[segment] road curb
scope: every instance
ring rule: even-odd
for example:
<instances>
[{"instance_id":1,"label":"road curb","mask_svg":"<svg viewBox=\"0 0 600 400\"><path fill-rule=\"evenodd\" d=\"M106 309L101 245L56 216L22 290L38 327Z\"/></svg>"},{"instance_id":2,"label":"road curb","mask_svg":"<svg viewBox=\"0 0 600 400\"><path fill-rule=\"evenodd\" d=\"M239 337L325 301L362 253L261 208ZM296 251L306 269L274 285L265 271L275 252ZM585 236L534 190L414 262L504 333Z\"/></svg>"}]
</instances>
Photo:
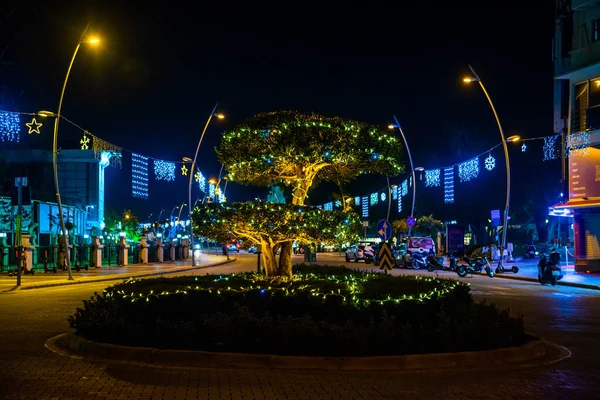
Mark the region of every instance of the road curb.
<instances>
[{"instance_id":1,"label":"road curb","mask_svg":"<svg viewBox=\"0 0 600 400\"><path fill-rule=\"evenodd\" d=\"M600 286L596 285L580 283L571 282L563 281L557 281L557 285L595 290L600 290ZM510 275L496 274L495 277L504 279L508 279L539 283L539 281L535 278L524 277L515 275Z\"/></svg>"},{"instance_id":2,"label":"road curb","mask_svg":"<svg viewBox=\"0 0 600 400\"><path fill-rule=\"evenodd\" d=\"M208 352L204 351L164 350L153 348L123 346L96 342L86 339L69 332L65 338L65 343L69 350L85 358L95 358L176 366L211 368L293 369L351 371L401 371L464 367L485 366L492 364L523 363L546 356L553 347L551 343L536 338L523 346L504 348L492 350L449 353L364 357L317 357Z\"/></svg>"},{"instance_id":3,"label":"road curb","mask_svg":"<svg viewBox=\"0 0 600 400\"><path fill-rule=\"evenodd\" d=\"M125 276L115 277L116 276L97 279L80 281L77 280L56 282L46 284L21 286L21 287L14 287L0 292L0 294L12 292L19 290L28 290L52 287L80 284L103 282L117 280L125 280L135 278L139 278L164 275L183 272L212 267L216 267L237 261L235 260L227 260L225 261L219 262L181 269L173 270L169 270L138 275Z\"/></svg>"}]
</instances>

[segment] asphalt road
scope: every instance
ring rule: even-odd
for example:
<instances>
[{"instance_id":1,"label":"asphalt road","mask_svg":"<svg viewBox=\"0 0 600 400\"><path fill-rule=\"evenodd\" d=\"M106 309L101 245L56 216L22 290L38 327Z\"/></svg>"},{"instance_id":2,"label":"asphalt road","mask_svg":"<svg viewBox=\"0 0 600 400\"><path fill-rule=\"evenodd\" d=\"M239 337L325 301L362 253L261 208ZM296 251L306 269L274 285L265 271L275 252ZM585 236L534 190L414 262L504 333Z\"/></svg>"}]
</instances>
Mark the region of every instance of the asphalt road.
<instances>
[{"instance_id":1,"label":"asphalt road","mask_svg":"<svg viewBox=\"0 0 600 400\"><path fill-rule=\"evenodd\" d=\"M600 292L566 287L552 287L526 282L477 276L463 279L471 284L473 293L478 300L485 300L510 309L512 314L523 314L528 331L571 349L572 356L558 363L515 370L445 371L422 373L378 373L271 371L235 369L175 369L81 360L57 355L45 349L44 344L48 338L69 330L66 318L95 291L101 291L108 283L102 282L10 292L0 295L0 398L31 399L43 398L54 399L80 398L91 399L121 398L144 399L180 398L233 399L242 398L271 399L392 399L396 398L423 399L435 398L452 399L597 399L600 388L600 346L596 343L600 335ZM242 254L237 262L220 267L199 269L195 274L222 273L255 269L256 256ZM321 256L320 262L335 265L345 265L341 256ZM441 277L457 278L455 274L442 273ZM392 273L415 273L395 269ZM365 265L351 263L352 267Z\"/></svg>"}]
</instances>

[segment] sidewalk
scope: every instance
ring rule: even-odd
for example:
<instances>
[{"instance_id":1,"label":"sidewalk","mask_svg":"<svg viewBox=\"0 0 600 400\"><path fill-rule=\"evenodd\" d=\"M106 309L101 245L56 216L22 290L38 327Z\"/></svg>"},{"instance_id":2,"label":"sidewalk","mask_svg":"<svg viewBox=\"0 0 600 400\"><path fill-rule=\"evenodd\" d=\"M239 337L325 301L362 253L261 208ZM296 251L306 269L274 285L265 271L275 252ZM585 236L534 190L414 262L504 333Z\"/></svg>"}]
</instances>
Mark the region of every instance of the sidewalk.
<instances>
[{"instance_id":1,"label":"sidewalk","mask_svg":"<svg viewBox=\"0 0 600 400\"><path fill-rule=\"evenodd\" d=\"M20 287L16 287L16 276L9 277L5 274L0 275L0 293L19 290L84 283L126 279L132 277L137 277L152 276L182 272L199 268L203 268L216 266L228 263L234 261L225 261L223 256L219 256L207 254L202 254L196 257L197 266L192 267L191 260L172 262L145 264L147 265L137 264L129 265L124 267L110 266L112 267L105 266L98 268L93 268L87 271L83 270L76 272L73 268L72 273L73 280L67 280L68 272L61 271L56 273L52 273L36 272L35 275L22 275L21 280L22 283Z\"/></svg>"},{"instance_id":2,"label":"sidewalk","mask_svg":"<svg viewBox=\"0 0 600 400\"><path fill-rule=\"evenodd\" d=\"M575 272L573 264L565 266L563 261L561 264L562 270L564 277L557 283L560 285L591 289L600 290L600 274L588 274ZM511 267L515 265L520 268L517 274L510 273L496 274L495 277L502 278L520 280L525 281L538 282L538 278L537 259L532 262L527 262L523 261L514 263L505 263L505 267ZM495 268L498 263L494 263L491 265Z\"/></svg>"}]
</instances>

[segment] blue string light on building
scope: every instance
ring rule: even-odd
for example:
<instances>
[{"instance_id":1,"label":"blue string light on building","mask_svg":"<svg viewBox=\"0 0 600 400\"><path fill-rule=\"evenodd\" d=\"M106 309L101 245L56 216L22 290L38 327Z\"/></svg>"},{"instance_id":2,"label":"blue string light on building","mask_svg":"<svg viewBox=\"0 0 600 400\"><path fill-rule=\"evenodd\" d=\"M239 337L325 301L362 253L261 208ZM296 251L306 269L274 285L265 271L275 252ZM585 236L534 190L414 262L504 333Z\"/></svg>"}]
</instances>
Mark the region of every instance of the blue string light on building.
<instances>
[{"instance_id":1,"label":"blue string light on building","mask_svg":"<svg viewBox=\"0 0 600 400\"><path fill-rule=\"evenodd\" d=\"M445 204L449 204L454 203L454 165L453 167L444 168L444 200Z\"/></svg>"},{"instance_id":2,"label":"blue string light on building","mask_svg":"<svg viewBox=\"0 0 600 400\"><path fill-rule=\"evenodd\" d=\"M175 181L175 163L161 160L154 160L154 166L155 180Z\"/></svg>"},{"instance_id":3,"label":"blue string light on building","mask_svg":"<svg viewBox=\"0 0 600 400\"><path fill-rule=\"evenodd\" d=\"M367 196L363 196L365 197L362 197L361 206L362 204L362 217L364 218L368 218L369 216L369 199Z\"/></svg>"},{"instance_id":4,"label":"blue string light on building","mask_svg":"<svg viewBox=\"0 0 600 400\"><path fill-rule=\"evenodd\" d=\"M425 173L425 186L428 187L439 187L441 183L441 173L440 169L434 169L432 170L426 170Z\"/></svg>"},{"instance_id":5,"label":"blue string light on building","mask_svg":"<svg viewBox=\"0 0 600 400\"><path fill-rule=\"evenodd\" d=\"M147 200L149 195L148 194L148 157L138 154L132 152L132 197Z\"/></svg>"},{"instance_id":6,"label":"blue string light on building","mask_svg":"<svg viewBox=\"0 0 600 400\"><path fill-rule=\"evenodd\" d=\"M479 173L479 158L477 157L459 164L458 167L458 172L459 178L461 182L466 182L471 180L477 177Z\"/></svg>"},{"instance_id":7,"label":"blue string light on building","mask_svg":"<svg viewBox=\"0 0 600 400\"><path fill-rule=\"evenodd\" d=\"M16 113L1 111L0 114L0 140L3 142L20 142L20 115Z\"/></svg>"}]
</instances>

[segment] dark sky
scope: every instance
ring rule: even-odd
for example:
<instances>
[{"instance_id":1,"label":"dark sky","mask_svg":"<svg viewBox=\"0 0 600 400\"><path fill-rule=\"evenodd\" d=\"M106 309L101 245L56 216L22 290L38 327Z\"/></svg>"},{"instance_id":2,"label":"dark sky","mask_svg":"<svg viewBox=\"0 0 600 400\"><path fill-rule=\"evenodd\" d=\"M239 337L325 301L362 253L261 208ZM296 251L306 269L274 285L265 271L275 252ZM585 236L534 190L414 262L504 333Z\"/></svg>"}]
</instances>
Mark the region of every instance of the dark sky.
<instances>
[{"instance_id":1,"label":"dark sky","mask_svg":"<svg viewBox=\"0 0 600 400\"><path fill-rule=\"evenodd\" d=\"M41 109L55 110L66 68L81 30L90 22L90 31L104 40L97 48L83 45L75 63L65 97L63 114L97 135L122 147L154 157L173 160L192 155L207 115L218 100L228 121L211 125L200 153L200 167L206 176L217 176L220 167L213 150L222 131L257 112L292 109L388 125L396 114L404 128L416 163L430 169L462 161L500 142L497 127L482 91L476 86L466 87L460 82L470 63L477 70L494 100L507 135L532 137L552 135L552 76L551 45L554 23L552 2L545 8L501 7L507 2L491 1L464 8L412 8L371 5L331 7L300 2L278 3L268 6L241 7L232 3L186 6L170 2L88 2L26 3L8 0L2 4L1 45L6 46L15 37L3 56L0 76L3 84L2 109L29 111ZM130 164L124 162L122 170L108 170L107 203L117 209L136 208L140 215L171 208L188 197L185 178L171 184L151 184L149 201L132 200L129 194ZM560 179L555 164L542 164L540 147L524 155L516 154L513 169L517 185L529 185L536 173L552 168L552 182ZM458 188L472 199L471 191L481 190L493 199L479 202L483 210L501 206L505 192L502 153L496 153L499 168L489 176L497 181L487 186L482 182ZM469 201L444 209L442 190L420 193L421 211L449 218ZM385 187L385 178L377 177L348 187L356 195ZM247 200L263 193L259 189L229 185L228 199ZM314 193L315 201L328 200L328 186ZM64 144L80 134L65 129Z\"/></svg>"}]
</instances>

